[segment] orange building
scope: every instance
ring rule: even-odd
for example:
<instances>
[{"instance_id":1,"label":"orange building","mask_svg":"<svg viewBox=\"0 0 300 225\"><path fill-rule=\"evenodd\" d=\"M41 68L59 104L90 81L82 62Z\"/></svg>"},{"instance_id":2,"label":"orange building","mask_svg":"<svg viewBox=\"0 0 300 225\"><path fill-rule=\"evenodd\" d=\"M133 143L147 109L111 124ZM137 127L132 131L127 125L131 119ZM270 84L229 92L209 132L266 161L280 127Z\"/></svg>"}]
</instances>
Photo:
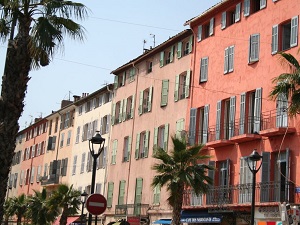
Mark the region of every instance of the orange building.
<instances>
[{"instance_id":1,"label":"orange building","mask_svg":"<svg viewBox=\"0 0 300 225\"><path fill-rule=\"evenodd\" d=\"M284 72L289 72L288 68L282 66L276 53L282 51L296 55L298 50L298 37L299 31L298 24L300 8L299 2L292 0L243 0L223 1L196 17L186 22L191 28L195 36L195 49L193 57L193 67L194 75L191 81L191 93L188 117L190 122L188 127L190 144L204 144L208 154L212 156L209 164L216 167L215 171L209 173L214 182L208 193L202 196L195 196L192 190L187 190L185 196L184 210L182 214L182 222L191 223L203 223L208 220L218 223L241 224L249 222L252 193L252 174L248 167L247 158L255 148L263 156L261 168L257 174L255 190L255 224L270 222L274 223L282 223L278 203L287 202L293 205L299 203L299 194L300 178L296 174L299 168L299 118L288 118L287 111L288 103L286 98L282 97L276 101L271 100L269 96L273 86L272 79Z\"/></svg>"}]
</instances>

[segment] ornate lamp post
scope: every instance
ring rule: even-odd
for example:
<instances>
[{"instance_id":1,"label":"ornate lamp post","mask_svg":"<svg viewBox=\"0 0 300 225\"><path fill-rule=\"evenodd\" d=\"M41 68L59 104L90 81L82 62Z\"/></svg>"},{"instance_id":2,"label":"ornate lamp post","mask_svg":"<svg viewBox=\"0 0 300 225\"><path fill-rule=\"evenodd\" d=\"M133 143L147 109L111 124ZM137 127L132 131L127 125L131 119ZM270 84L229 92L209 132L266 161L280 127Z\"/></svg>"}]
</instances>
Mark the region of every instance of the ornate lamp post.
<instances>
[{"instance_id":1,"label":"ornate lamp post","mask_svg":"<svg viewBox=\"0 0 300 225\"><path fill-rule=\"evenodd\" d=\"M101 136L98 130L96 133L89 141L89 150L93 159L93 166L92 175L91 190L91 194L95 193L94 192L95 185L96 171L97 163L97 159L100 155L104 149L105 139L101 137ZM92 214L89 214L88 223L88 225L91 225L92 223ZM95 153L94 146L95 145L99 145L99 149L98 149L97 153Z\"/></svg>"},{"instance_id":2,"label":"ornate lamp post","mask_svg":"<svg viewBox=\"0 0 300 225\"><path fill-rule=\"evenodd\" d=\"M81 195L81 200L82 206L81 215L80 219L81 225L83 224L83 221L84 217L83 219L84 215L83 213L84 211L84 206L88 195L85 190L84 190L82 194ZM85 225L85 222L84 223Z\"/></svg>"},{"instance_id":3,"label":"ornate lamp post","mask_svg":"<svg viewBox=\"0 0 300 225\"><path fill-rule=\"evenodd\" d=\"M248 156L247 161L248 166L253 175L252 184L252 194L251 211L251 221L250 225L254 225L254 221L255 207L255 194L256 178L256 174L259 170L261 167L262 163L260 164L258 168L256 168L257 164L257 162L261 160L263 157L254 149L250 156ZM251 166L249 161L249 160L251 161Z\"/></svg>"}]
</instances>

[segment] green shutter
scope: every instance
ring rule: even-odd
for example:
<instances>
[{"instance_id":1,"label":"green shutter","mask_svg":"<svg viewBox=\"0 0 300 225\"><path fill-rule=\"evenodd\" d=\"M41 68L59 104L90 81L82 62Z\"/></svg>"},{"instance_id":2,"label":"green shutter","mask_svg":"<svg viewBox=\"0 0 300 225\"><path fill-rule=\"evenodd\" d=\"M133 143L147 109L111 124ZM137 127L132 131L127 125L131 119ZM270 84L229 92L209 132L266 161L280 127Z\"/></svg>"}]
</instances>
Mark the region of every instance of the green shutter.
<instances>
[{"instance_id":1,"label":"green shutter","mask_svg":"<svg viewBox=\"0 0 300 225\"><path fill-rule=\"evenodd\" d=\"M127 98L122 101L124 101L123 108L123 121L125 121L127 117L126 112L127 114L127 101L128 99Z\"/></svg>"},{"instance_id":2,"label":"green shutter","mask_svg":"<svg viewBox=\"0 0 300 225\"><path fill-rule=\"evenodd\" d=\"M126 72L127 71L123 72L122 81L122 85L124 86L125 85L126 77Z\"/></svg>"},{"instance_id":3,"label":"green shutter","mask_svg":"<svg viewBox=\"0 0 300 225\"><path fill-rule=\"evenodd\" d=\"M167 153L168 144L169 130L169 124L165 124L164 137L164 149Z\"/></svg>"},{"instance_id":4,"label":"green shutter","mask_svg":"<svg viewBox=\"0 0 300 225\"><path fill-rule=\"evenodd\" d=\"M150 112L152 107L152 101L153 91L153 87L152 85L149 89L148 104L148 112Z\"/></svg>"},{"instance_id":5,"label":"green shutter","mask_svg":"<svg viewBox=\"0 0 300 225\"><path fill-rule=\"evenodd\" d=\"M157 148L158 136L158 128L156 128L158 127L154 128L154 132L153 147L154 152L153 150L153 152L154 154Z\"/></svg>"},{"instance_id":6,"label":"green shutter","mask_svg":"<svg viewBox=\"0 0 300 225\"><path fill-rule=\"evenodd\" d=\"M129 136L128 139L128 162L130 160L131 148L131 136Z\"/></svg>"},{"instance_id":7,"label":"green shutter","mask_svg":"<svg viewBox=\"0 0 300 225\"><path fill-rule=\"evenodd\" d=\"M118 87L118 77L119 76L115 75L114 80L114 89L117 89Z\"/></svg>"},{"instance_id":8,"label":"green shutter","mask_svg":"<svg viewBox=\"0 0 300 225\"><path fill-rule=\"evenodd\" d=\"M124 203L125 189L125 185L126 181L125 180L121 180L123 181L120 181L119 192L118 205L123 205Z\"/></svg>"},{"instance_id":9,"label":"green shutter","mask_svg":"<svg viewBox=\"0 0 300 225\"><path fill-rule=\"evenodd\" d=\"M174 98L175 102L179 100L179 82L180 76L178 75L176 75L175 80L175 87Z\"/></svg>"},{"instance_id":10,"label":"green shutter","mask_svg":"<svg viewBox=\"0 0 300 225\"><path fill-rule=\"evenodd\" d=\"M108 184L108 188L107 201L107 207L112 207L113 194L114 184L113 182L109 182Z\"/></svg>"},{"instance_id":11,"label":"green shutter","mask_svg":"<svg viewBox=\"0 0 300 225\"><path fill-rule=\"evenodd\" d=\"M176 138L180 138L181 137L180 132L181 131L180 128L180 120L177 120L176 123Z\"/></svg>"},{"instance_id":12,"label":"green shutter","mask_svg":"<svg viewBox=\"0 0 300 225\"><path fill-rule=\"evenodd\" d=\"M163 67L164 65L164 52L163 50L160 54L160 67Z\"/></svg>"},{"instance_id":13,"label":"green shutter","mask_svg":"<svg viewBox=\"0 0 300 225\"><path fill-rule=\"evenodd\" d=\"M181 58L182 56L182 42L178 42L177 47L177 58Z\"/></svg>"},{"instance_id":14,"label":"green shutter","mask_svg":"<svg viewBox=\"0 0 300 225\"><path fill-rule=\"evenodd\" d=\"M140 204L142 201L142 195L143 179L141 178L137 178L136 181L135 199L135 203L134 201L135 204Z\"/></svg>"},{"instance_id":15,"label":"green shutter","mask_svg":"<svg viewBox=\"0 0 300 225\"><path fill-rule=\"evenodd\" d=\"M123 122L122 121L123 115L123 100L121 100L120 103L119 113L119 117L118 120L119 118L119 123Z\"/></svg>"},{"instance_id":16,"label":"green shutter","mask_svg":"<svg viewBox=\"0 0 300 225\"><path fill-rule=\"evenodd\" d=\"M168 94L169 84L169 80L163 80L162 83L161 99L161 106L166 106L168 101Z\"/></svg>"},{"instance_id":17,"label":"green shutter","mask_svg":"<svg viewBox=\"0 0 300 225\"><path fill-rule=\"evenodd\" d=\"M135 159L138 159L139 158L139 154L140 140L140 133L138 133L136 139L136 144L135 155Z\"/></svg>"},{"instance_id":18,"label":"green shutter","mask_svg":"<svg viewBox=\"0 0 300 225\"><path fill-rule=\"evenodd\" d=\"M116 105L117 104L113 103L112 112L112 117L111 124L114 125L115 121L115 113Z\"/></svg>"},{"instance_id":19,"label":"green shutter","mask_svg":"<svg viewBox=\"0 0 300 225\"><path fill-rule=\"evenodd\" d=\"M190 89L189 91L190 83L190 79L191 71L189 70L187 70L187 73L185 79L186 79L185 86L185 98L188 98L189 96Z\"/></svg>"},{"instance_id":20,"label":"green shutter","mask_svg":"<svg viewBox=\"0 0 300 225\"><path fill-rule=\"evenodd\" d=\"M140 91L139 107L139 114L140 116L143 112L143 91Z\"/></svg>"},{"instance_id":21,"label":"green shutter","mask_svg":"<svg viewBox=\"0 0 300 225\"><path fill-rule=\"evenodd\" d=\"M132 98L131 113L130 111L131 115L130 113L130 118L133 118L134 114L134 110L135 100L135 95L133 95Z\"/></svg>"},{"instance_id":22,"label":"green shutter","mask_svg":"<svg viewBox=\"0 0 300 225\"><path fill-rule=\"evenodd\" d=\"M146 135L145 133L146 137L145 145L144 150L145 148L144 156L145 158L148 157L149 147L149 137L150 131L148 131L150 130L146 131Z\"/></svg>"},{"instance_id":23,"label":"green shutter","mask_svg":"<svg viewBox=\"0 0 300 225\"><path fill-rule=\"evenodd\" d=\"M192 51L193 43L193 35L191 35L189 39L189 53L193 52Z\"/></svg>"},{"instance_id":24,"label":"green shutter","mask_svg":"<svg viewBox=\"0 0 300 225\"><path fill-rule=\"evenodd\" d=\"M174 46L172 46L170 50L170 62L173 62L174 54Z\"/></svg>"}]
</instances>

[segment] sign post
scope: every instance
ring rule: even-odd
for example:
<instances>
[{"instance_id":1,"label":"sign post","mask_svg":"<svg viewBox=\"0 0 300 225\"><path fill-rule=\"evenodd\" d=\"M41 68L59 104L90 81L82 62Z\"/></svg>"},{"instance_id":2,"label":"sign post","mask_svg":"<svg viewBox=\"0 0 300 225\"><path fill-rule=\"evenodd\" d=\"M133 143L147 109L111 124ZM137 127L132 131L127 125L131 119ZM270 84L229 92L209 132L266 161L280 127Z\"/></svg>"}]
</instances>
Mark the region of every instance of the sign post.
<instances>
[{"instance_id":1,"label":"sign post","mask_svg":"<svg viewBox=\"0 0 300 225\"><path fill-rule=\"evenodd\" d=\"M105 197L103 195L99 194L92 194L87 198L86 205L87 211L93 215L97 215L95 216L102 214L106 209L107 205L107 201Z\"/></svg>"}]
</instances>

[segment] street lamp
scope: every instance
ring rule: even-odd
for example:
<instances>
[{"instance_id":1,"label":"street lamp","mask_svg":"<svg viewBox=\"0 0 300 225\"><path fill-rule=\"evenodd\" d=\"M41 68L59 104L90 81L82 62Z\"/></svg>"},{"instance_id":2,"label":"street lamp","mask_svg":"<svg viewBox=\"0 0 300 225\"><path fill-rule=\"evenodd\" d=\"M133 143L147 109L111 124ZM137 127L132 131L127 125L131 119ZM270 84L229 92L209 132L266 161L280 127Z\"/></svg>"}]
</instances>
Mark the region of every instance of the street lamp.
<instances>
[{"instance_id":1,"label":"street lamp","mask_svg":"<svg viewBox=\"0 0 300 225\"><path fill-rule=\"evenodd\" d=\"M262 164L262 162L256 170L257 162L260 161L263 157L255 150L257 149L254 149L250 156L247 157L247 163L249 168L253 175L252 184L252 194L251 211L251 221L250 225L254 225L254 221L255 207L255 194L256 178L256 174L259 170ZM249 160L252 162L250 166L250 164Z\"/></svg>"},{"instance_id":2,"label":"street lamp","mask_svg":"<svg viewBox=\"0 0 300 225\"><path fill-rule=\"evenodd\" d=\"M96 171L97 163L97 159L104 149L105 139L101 137L99 131L96 131L96 133L89 141L89 150L93 159L93 166L92 175L91 192L89 193L93 194L94 192L95 185ZM88 224L89 225L91 225L92 221L92 214L89 213ZM94 145L99 145L99 148L97 153L95 153L94 149Z\"/></svg>"},{"instance_id":3,"label":"street lamp","mask_svg":"<svg viewBox=\"0 0 300 225\"><path fill-rule=\"evenodd\" d=\"M82 210L81 211L81 217L80 222L81 220L81 225L83 224L83 218L84 206L88 195L85 190L84 190L82 194L81 195Z\"/></svg>"}]
</instances>

